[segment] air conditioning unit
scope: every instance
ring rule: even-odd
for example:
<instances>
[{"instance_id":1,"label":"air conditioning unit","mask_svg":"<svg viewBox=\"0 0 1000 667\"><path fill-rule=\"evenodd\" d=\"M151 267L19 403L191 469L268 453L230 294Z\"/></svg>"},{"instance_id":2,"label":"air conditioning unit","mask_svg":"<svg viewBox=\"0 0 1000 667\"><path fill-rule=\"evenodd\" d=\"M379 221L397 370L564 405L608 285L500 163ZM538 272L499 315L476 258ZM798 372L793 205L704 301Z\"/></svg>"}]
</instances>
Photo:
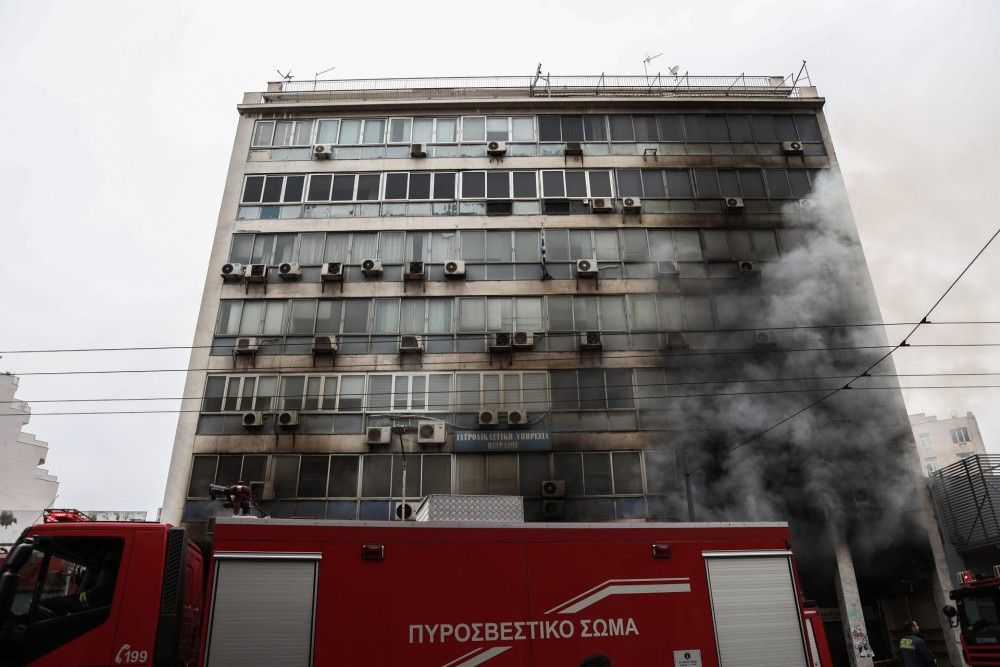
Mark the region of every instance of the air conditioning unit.
<instances>
[{"instance_id":1,"label":"air conditioning unit","mask_svg":"<svg viewBox=\"0 0 1000 667\"><path fill-rule=\"evenodd\" d=\"M321 280L324 282L342 282L344 278L344 268L342 263L338 262L329 262L322 265L321 274Z\"/></svg>"},{"instance_id":2,"label":"air conditioning unit","mask_svg":"<svg viewBox=\"0 0 1000 667\"><path fill-rule=\"evenodd\" d=\"M286 410L278 413L276 419L279 426L288 428L297 427L299 424L299 412L295 410Z\"/></svg>"},{"instance_id":3,"label":"air conditioning unit","mask_svg":"<svg viewBox=\"0 0 1000 667\"><path fill-rule=\"evenodd\" d=\"M542 504L542 518L545 520L560 520L564 519L566 514L565 501L560 499L543 499Z\"/></svg>"},{"instance_id":4,"label":"air conditioning unit","mask_svg":"<svg viewBox=\"0 0 1000 667\"><path fill-rule=\"evenodd\" d=\"M803 155L803 147L801 143L797 141L786 141L781 144L783 154L789 155Z\"/></svg>"},{"instance_id":5,"label":"air conditioning unit","mask_svg":"<svg viewBox=\"0 0 1000 667\"><path fill-rule=\"evenodd\" d=\"M497 426L499 419L497 410L480 410L477 414L477 425L481 427L486 427L493 428Z\"/></svg>"},{"instance_id":6,"label":"air conditioning unit","mask_svg":"<svg viewBox=\"0 0 1000 667\"><path fill-rule=\"evenodd\" d=\"M414 143L410 145L410 156L414 158L423 158L427 157L427 145L423 143Z\"/></svg>"},{"instance_id":7,"label":"air conditioning unit","mask_svg":"<svg viewBox=\"0 0 1000 667\"><path fill-rule=\"evenodd\" d=\"M745 207L743 197L726 197L724 201L727 211L736 212L744 210Z\"/></svg>"},{"instance_id":8,"label":"air conditioning unit","mask_svg":"<svg viewBox=\"0 0 1000 667\"><path fill-rule=\"evenodd\" d=\"M595 259L581 259L575 261L577 277L598 277L599 273L596 257Z\"/></svg>"},{"instance_id":9,"label":"air conditioning unit","mask_svg":"<svg viewBox=\"0 0 1000 667\"><path fill-rule=\"evenodd\" d=\"M407 264L404 279L411 281L419 281L425 279L425 267L423 262L417 261L412 261Z\"/></svg>"},{"instance_id":10,"label":"air conditioning unit","mask_svg":"<svg viewBox=\"0 0 1000 667\"><path fill-rule=\"evenodd\" d=\"M690 347L686 332L667 332L666 349L669 351L687 351Z\"/></svg>"},{"instance_id":11,"label":"air conditioning unit","mask_svg":"<svg viewBox=\"0 0 1000 667\"><path fill-rule=\"evenodd\" d=\"M583 156L583 147L581 142L575 141L571 141L565 143L565 155L572 155Z\"/></svg>"},{"instance_id":12,"label":"air conditioning unit","mask_svg":"<svg viewBox=\"0 0 1000 667\"><path fill-rule=\"evenodd\" d=\"M564 480L545 480L541 482L541 498L563 498L566 494L566 484Z\"/></svg>"},{"instance_id":13,"label":"air conditioning unit","mask_svg":"<svg viewBox=\"0 0 1000 667\"><path fill-rule=\"evenodd\" d=\"M507 425L513 427L522 427L528 425L528 415L525 410L517 409L513 409L507 411Z\"/></svg>"},{"instance_id":14,"label":"air conditioning unit","mask_svg":"<svg viewBox=\"0 0 1000 667\"><path fill-rule=\"evenodd\" d=\"M445 422L438 420L419 420L417 427L417 440L418 444L445 444L446 434Z\"/></svg>"},{"instance_id":15,"label":"air conditioning unit","mask_svg":"<svg viewBox=\"0 0 1000 667\"><path fill-rule=\"evenodd\" d=\"M760 278L760 270L754 261L750 260L739 260L737 263L737 271L740 276L746 278Z\"/></svg>"},{"instance_id":16,"label":"air conditioning unit","mask_svg":"<svg viewBox=\"0 0 1000 667\"><path fill-rule=\"evenodd\" d=\"M424 344L423 337L418 335L404 335L400 337L399 352L403 354L410 353L422 353L424 350Z\"/></svg>"},{"instance_id":17,"label":"air conditioning unit","mask_svg":"<svg viewBox=\"0 0 1000 667\"><path fill-rule=\"evenodd\" d=\"M365 259L361 265L362 273L366 276L372 277L377 276L381 276L383 272L383 264L381 260L375 259Z\"/></svg>"},{"instance_id":18,"label":"air conditioning unit","mask_svg":"<svg viewBox=\"0 0 1000 667\"><path fill-rule=\"evenodd\" d=\"M584 332L580 332L578 338L578 350L599 350L603 348L601 333L597 331L586 331Z\"/></svg>"},{"instance_id":19,"label":"air conditioning unit","mask_svg":"<svg viewBox=\"0 0 1000 667\"><path fill-rule=\"evenodd\" d=\"M816 208L816 200L808 198L798 199L796 203L799 209L804 210L812 210Z\"/></svg>"},{"instance_id":20,"label":"air conditioning unit","mask_svg":"<svg viewBox=\"0 0 1000 667\"><path fill-rule=\"evenodd\" d=\"M589 201L590 211L596 213L605 213L614 211L614 206L612 200L606 197L600 197L596 198L591 198Z\"/></svg>"},{"instance_id":21,"label":"air conditioning unit","mask_svg":"<svg viewBox=\"0 0 1000 667\"><path fill-rule=\"evenodd\" d=\"M777 349L777 340L773 332L767 331L755 331L750 334L750 344L752 349L759 351L773 350Z\"/></svg>"},{"instance_id":22,"label":"air conditioning unit","mask_svg":"<svg viewBox=\"0 0 1000 667\"><path fill-rule=\"evenodd\" d=\"M466 265L464 260L449 260L444 265L444 277L452 279L460 279L465 278L466 272Z\"/></svg>"},{"instance_id":23,"label":"air conditioning unit","mask_svg":"<svg viewBox=\"0 0 1000 667\"><path fill-rule=\"evenodd\" d=\"M659 278L677 278L680 273L677 263L673 261L656 261L656 273Z\"/></svg>"},{"instance_id":24,"label":"air conditioning unit","mask_svg":"<svg viewBox=\"0 0 1000 667\"><path fill-rule=\"evenodd\" d=\"M263 426L264 417L264 413L259 411L255 411L253 412L246 412L241 415L241 422L243 427L249 429L255 429Z\"/></svg>"},{"instance_id":25,"label":"air conditioning unit","mask_svg":"<svg viewBox=\"0 0 1000 667\"><path fill-rule=\"evenodd\" d=\"M493 333L489 346L491 352L497 352L508 351L512 349L512 334L505 332Z\"/></svg>"},{"instance_id":26,"label":"air conditioning unit","mask_svg":"<svg viewBox=\"0 0 1000 667\"><path fill-rule=\"evenodd\" d=\"M391 427L368 427L366 431L366 444L371 445L390 445L392 434Z\"/></svg>"},{"instance_id":27,"label":"air conditioning unit","mask_svg":"<svg viewBox=\"0 0 1000 667\"><path fill-rule=\"evenodd\" d=\"M525 350L533 348L535 343L535 336L534 332L515 331L512 336L512 347L515 349L521 349Z\"/></svg>"},{"instance_id":28,"label":"air conditioning unit","mask_svg":"<svg viewBox=\"0 0 1000 667\"><path fill-rule=\"evenodd\" d=\"M640 198L636 197L624 197L622 200L623 209L628 212L641 212L642 206L642 202Z\"/></svg>"},{"instance_id":29,"label":"air conditioning unit","mask_svg":"<svg viewBox=\"0 0 1000 667\"><path fill-rule=\"evenodd\" d=\"M337 336L331 335L318 335L313 338L312 353L318 356L322 355L331 356L336 355L338 348L338 340Z\"/></svg>"},{"instance_id":30,"label":"air conditioning unit","mask_svg":"<svg viewBox=\"0 0 1000 667\"><path fill-rule=\"evenodd\" d=\"M318 159L330 159L334 157L335 153L335 147L331 144L322 144L313 146L313 155Z\"/></svg>"},{"instance_id":31,"label":"air conditioning unit","mask_svg":"<svg viewBox=\"0 0 1000 667\"><path fill-rule=\"evenodd\" d=\"M268 267L264 264L250 264L245 271L245 278L248 283L264 283L267 281L268 273Z\"/></svg>"},{"instance_id":32,"label":"air conditioning unit","mask_svg":"<svg viewBox=\"0 0 1000 667\"><path fill-rule=\"evenodd\" d=\"M302 270L299 264L286 262L279 265L278 270L279 278L286 281L297 280L301 279L302 275Z\"/></svg>"},{"instance_id":33,"label":"air conditioning unit","mask_svg":"<svg viewBox=\"0 0 1000 667\"><path fill-rule=\"evenodd\" d=\"M245 268L242 264L236 263L227 263L222 266L221 275L224 281L229 282L234 282L241 281L244 276Z\"/></svg>"},{"instance_id":34,"label":"air conditioning unit","mask_svg":"<svg viewBox=\"0 0 1000 667\"><path fill-rule=\"evenodd\" d=\"M507 150L507 146L505 141L493 140L495 141L489 141L486 146L488 155L493 156L501 156L505 154Z\"/></svg>"},{"instance_id":35,"label":"air conditioning unit","mask_svg":"<svg viewBox=\"0 0 1000 667\"><path fill-rule=\"evenodd\" d=\"M256 337L241 337L236 339L233 349L233 354L239 355L250 354L254 354L258 352L260 348L260 340Z\"/></svg>"}]
</instances>

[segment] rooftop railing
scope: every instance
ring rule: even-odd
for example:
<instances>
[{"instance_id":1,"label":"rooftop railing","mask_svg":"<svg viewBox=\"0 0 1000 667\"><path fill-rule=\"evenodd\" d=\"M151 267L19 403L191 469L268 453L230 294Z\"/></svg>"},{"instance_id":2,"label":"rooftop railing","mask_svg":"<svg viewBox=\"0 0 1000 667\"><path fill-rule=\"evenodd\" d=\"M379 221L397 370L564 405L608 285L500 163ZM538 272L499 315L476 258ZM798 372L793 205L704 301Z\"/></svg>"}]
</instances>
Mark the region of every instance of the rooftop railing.
<instances>
[{"instance_id":1,"label":"rooftop railing","mask_svg":"<svg viewBox=\"0 0 1000 667\"><path fill-rule=\"evenodd\" d=\"M270 83L263 101L297 99L308 100L338 99L473 98L608 96L617 97L760 97L784 98L800 96L800 89L792 76L750 76L743 74L732 76L652 75L602 75L498 76L320 80L286 80Z\"/></svg>"}]
</instances>

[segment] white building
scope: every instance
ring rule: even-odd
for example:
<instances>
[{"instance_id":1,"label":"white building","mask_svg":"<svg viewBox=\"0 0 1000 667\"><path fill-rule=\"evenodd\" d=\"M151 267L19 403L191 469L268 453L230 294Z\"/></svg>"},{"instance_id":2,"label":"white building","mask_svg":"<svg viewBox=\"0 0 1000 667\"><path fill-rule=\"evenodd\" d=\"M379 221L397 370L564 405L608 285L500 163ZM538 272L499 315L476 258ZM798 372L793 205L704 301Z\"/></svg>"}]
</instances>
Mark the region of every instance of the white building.
<instances>
[{"instance_id":1,"label":"white building","mask_svg":"<svg viewBox=\"0 0 1000 667\"><path fill-rule=\"evenodd\" d=\"M11 533L15 537L28 525L35 522L44 508L49 507L56 497L58 488L58 480L43 467L47 458L48 444L23 430L30 418L30 408L27 403L14 399L18 384L18 378L9 374L0 374L0 544L11 542L8 538Z\"/></svg>"},{"instance_id":2,"label":"white building","mask_svg":"<svg viewBox=\"0 0 1000 667\"><path fill-rule=\"evenodd\" d=\"M985 455L987 453L976 418L970 411L961 416L953 412L951 417L941 418L923 413L909 415L910 422L924 474L929 475L946 466L975 454Z\"/></svg>"}]
</instances>

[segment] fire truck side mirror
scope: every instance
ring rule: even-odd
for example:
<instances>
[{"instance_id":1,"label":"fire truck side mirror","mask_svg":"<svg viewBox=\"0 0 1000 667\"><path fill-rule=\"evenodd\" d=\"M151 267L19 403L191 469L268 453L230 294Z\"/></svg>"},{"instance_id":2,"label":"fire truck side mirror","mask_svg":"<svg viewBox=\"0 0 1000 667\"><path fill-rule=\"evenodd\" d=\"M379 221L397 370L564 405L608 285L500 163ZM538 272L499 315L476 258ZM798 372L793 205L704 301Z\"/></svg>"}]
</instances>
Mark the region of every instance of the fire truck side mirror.
<instances>
[{"instance_id":1,"label":"fire truck side mirror","mask_svg":"<svg viewBox=\"0 0 1000 667\"><path fill-rule=\"evenodd\" d=\"M942 611L949 621L949 625L953 628L958 627L958 622L957 617L958 613L956 608L951 605L947 605L943 607Z\"/></svg>"},{"instance_id":2,"label":"fire truck side mirror","mask_svg":"<svg viewBox=\"0 0 1000 667\"><path fill-rule=\"evenodd\" d=\"M5 620L9 617L16 592L20 569L28 562L34 546L31 542L22 542L11 551L5 562L3 573L0 577L0 628L2 628Z\"/></svg>"}]
</instances>

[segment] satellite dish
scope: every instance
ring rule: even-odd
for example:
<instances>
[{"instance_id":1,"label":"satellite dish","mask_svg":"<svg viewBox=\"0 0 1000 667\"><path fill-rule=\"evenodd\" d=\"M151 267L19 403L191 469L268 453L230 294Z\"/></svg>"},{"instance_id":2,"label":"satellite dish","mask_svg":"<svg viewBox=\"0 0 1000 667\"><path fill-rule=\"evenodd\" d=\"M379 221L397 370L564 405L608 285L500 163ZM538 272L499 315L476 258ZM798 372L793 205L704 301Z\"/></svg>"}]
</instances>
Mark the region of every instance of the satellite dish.
<instances>
[{"instance_id":1,"label":"satellite dish","mask_svg":"<svg viewBox=\"0 0 1000 667\"><path fill-rule=\"evenodd\" d=\"M671 76L675 76L676 77L679 71L679 66L676 65L671 67L667 70L670 72Z\"/></svg>"}]
</instances>

